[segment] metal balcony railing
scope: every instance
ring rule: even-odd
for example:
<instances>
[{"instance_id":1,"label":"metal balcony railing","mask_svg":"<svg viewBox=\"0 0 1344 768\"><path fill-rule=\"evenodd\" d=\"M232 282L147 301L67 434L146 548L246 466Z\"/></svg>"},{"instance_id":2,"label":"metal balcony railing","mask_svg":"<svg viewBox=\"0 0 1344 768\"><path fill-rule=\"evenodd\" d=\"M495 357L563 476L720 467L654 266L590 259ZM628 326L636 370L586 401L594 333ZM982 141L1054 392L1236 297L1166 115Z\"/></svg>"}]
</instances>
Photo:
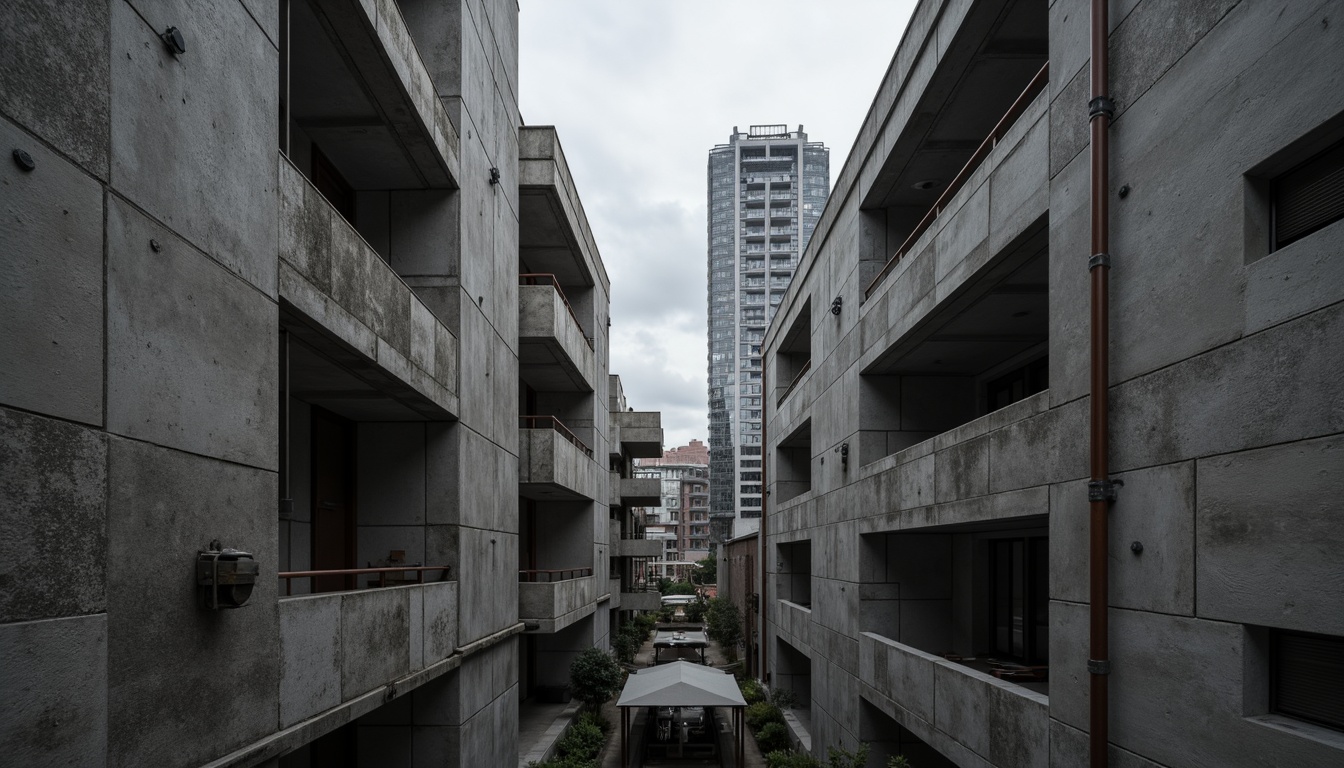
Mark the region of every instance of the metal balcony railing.
<instances>
[{"instance_id":1,"label":"metal balcony railing","mask_svg":"<svg viewBox=\"0 0 1344 768\"><path fill-rule=\"evenodd\" d=\"M555 275L548 273L522 273L520 277L520 285L528 286L549 285L554 288L571 317L582 332L582 325L568 300ZM585 334L583 336L590 350L595 346L592 338Z\"/></svg>"},{"instance_id":2,"label":"metal balcony railing","mask_svg":"<svg viewBox=\"0 0 1344 768\"><path fill-rule=\"evenodd\" d=\"M439 581L449 581L451 566L401 566L370 568L334 569L279 572L276 576L285 582L285 596L292 595L292 580L298 578L314 578L334 576L349 576L350 589L358 589L359 575L376 575L377 579L369 581L364 588L381 588L389 586L398 586L412 583L417 584L424 583L424 573L432 571L442 571ZM414 580L409 580L404 576L409 573L414 573ZM389 584L389 574L400 574L400 577L392 578Z\"/></svg>"},{"instance_id":3,"label":"metal balcony railing","mask_svg":"<svg viewBox=\"0 0 1344 768\"><path fill-rule=\"evenodd\" d=\"M548 583L564 581L593 576L593 567L584 567L582 568L558 569L524 569L519 571L519 581L529 583Z\"/></svg>"},{"instance_id":4,"label":"metal balcony railing","mask_svg":"<svg viewBox=\"0 0 1344 768\"><path fill-rule=\"evenodd\" d=\"M795 388L801 380L810 370L811 364L810 358L804 364L789 384L784 393L779 396L777 400L777 405L781 404Z\"/></svg>"},{"instance_id":5,"label":"metal balcony railing","mask_svg":"<svg viewBox=\"0 0 1344 768\"><path fill-rule=\"evenodd\" d=\"M1048 61L1032 79L953 179L946 187L929 210L864 290L864 300L870 297L875 288L890 272L937 219L943 210L994 148L999 140L1024 112L1035 98L1049 82L1048 73L1049 66Z\"/></svg>"},{"instance_id":6,"label":"metal balcony railing","mask_svg":"<svg viewBox=\"0 0 1344 768\"><path fill-rule=\"evenodd\" d=\"M592 450L575 435L557 418L553 416L529 415L520 415L520 429L552 429L580 449L591 459L594 455Z\"/></svg>"}]
</instances>

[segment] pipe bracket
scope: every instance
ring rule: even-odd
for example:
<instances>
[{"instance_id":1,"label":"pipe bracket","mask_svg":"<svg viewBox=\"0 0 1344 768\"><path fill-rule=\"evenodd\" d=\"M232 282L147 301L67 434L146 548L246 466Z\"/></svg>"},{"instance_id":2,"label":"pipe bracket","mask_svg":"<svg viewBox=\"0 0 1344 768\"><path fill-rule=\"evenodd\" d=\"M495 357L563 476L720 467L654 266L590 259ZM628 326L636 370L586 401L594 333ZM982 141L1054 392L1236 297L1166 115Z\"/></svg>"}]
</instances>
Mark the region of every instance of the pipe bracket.
<instances>
[{"instance_id":1,"label":"pipe bracket","mask_svg":"<svg viewBox=\"0 0 1344 768\"><path fill-rule=\"evenodd\" d=\"M1117 480L1108 479L1104 480L1091 480L1088 484L1088 498L1089 502L1097 502L1099 501L1114 502L1118 499L1118 493L1117 488L1124 485L1124 480Z\"/></svg>"},{"instance_id":2,"label":"pipe bracket","mask_svg":"<svg viewBox=\"0 0 1344 768\"><path fill-rule=\"evenodd\" d=\"M1111 256L1107 253L1098 253L1092 255L1088 261L1088 270L1090 271L1100 265L1110 269L1111 263Z\"/></svg>"},{"instance_id":3,"label":"pipe bracket","mask_svg":"<svg viewBox=\"0 0 1344 768\"><path fill-rule=\"evenodd\" d=\"M1111 670L1111 662L1108 660L1101 660L1089 659L1087 663L1088 673L1096 675L1109 675Z\"/></svg>"},{"instance_id":4,"label":"pipe bracket","mask_svg":"<svg viewBox=\"0 0 1344 768\"><path fill-rule=\"evenodd\" d=\"M1108 96L1102 95L1094 98L1088 103L1089 111L1089 122L1100 115L1105 115L1108 121L1113 119L1115 111L1115 104Z\"/></svg>"}]
</instances>

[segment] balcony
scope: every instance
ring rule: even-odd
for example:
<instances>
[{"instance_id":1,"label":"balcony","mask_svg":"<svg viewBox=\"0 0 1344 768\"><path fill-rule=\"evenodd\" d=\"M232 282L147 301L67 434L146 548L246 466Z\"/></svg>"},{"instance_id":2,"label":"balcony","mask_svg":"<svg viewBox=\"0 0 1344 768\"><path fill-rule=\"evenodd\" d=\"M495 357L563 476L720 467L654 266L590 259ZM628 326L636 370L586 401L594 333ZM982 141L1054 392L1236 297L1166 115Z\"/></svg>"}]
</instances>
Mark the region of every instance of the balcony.
<instances>
[{"instance_id":1,"label":"balcony","mask_svg":"<svg viewBox=\"0 0 1344 768\"><path fill-rule=\"evenodd\" d=\"M1049 697L985 673L893 641L881 635L867 632L860 634L859 653L861 695L914 732L917 737L947 755L969 750L991 764L1006 765L1043 766L1049 763Z\"/></svg>"},{"instance_id":2,"label":"balcony","mask_svg":"<svg viewBox=\"0 0 1344 768\"><path fill-rule=\"evenodd\" d=\"M318 4L294 4L290 18L289 58L292 62L289 107L291 121L316 142L336 166L354 172L353 182L364 181L379 189L456 188L459 171L459 138L403 18L394 3L375 4L345 0L335 0ZM316 62L342 62L345 66L321 67Z\"/></svg>"},{"instance_id":3,"label":"balcony","mask_svg":"<svg viewBox=\"0 0 1344 768\"><path fill-rule=\"evenodd\" d=\"M613 538L611 542L614 555L620 557L659 557L662 553L662 542L657 540L641 538Z\"/></svg>"},{"instance_id":4,"label":"balcony","mask_svg":"<svg viewBox=\"0 0 1344 768\"><path fill-rule=\"evenodd\" d=\"M521 416L520 420L519 447L519 495L536 500L590 500L596 497L600 467L593 459L593 451L558 419L551 416Z\"/></svg>"},{"instance_id":5,"label":"balcony","mask_svg":"<svg viewBox=\"0 0 1344 768\"><path fill-rule=\"evenodd\" d=\"M525 274L520 276L519 299L519 377L537 391L571 391L590 392L594 390L594 375L595 357L591 339L586 337L571 306L554 275L548 274Z\"/></svg>"},{"instance_id":6,"label":"balcony","mask_svg":"<svg viewBox=\"0 0 1344 768\"><path fill-rule=\"evenodd\" d=\"M622 506L630 507L634 506L649 507L661 506L661 480L654 478L619 478L618 486Z\"/></svg>"},{"instance_id":7,"label":"balcony","mask_svg":"<svg viewBox=\"0 0 1344 768\"><path fill-rule=\"evenodd\" d=\"M443 662L454 654L457 644L458 583L437 582L372 590L326 593L279 599L278 605L280 632L280 726L287 727L349 702L371 691Z\"/></svg>"},{"instance_id":8,"label":"balcony","mask_svg":"<svg viewBox=\"0 0 1344 768\"><path fill-rule=\"evenodd\" d=\"M565 285L571 299L578 299L579 286L597 287L605 292L609 289L607 276L601 264L596 245L555 129L549 126L525 126L519 130L519 256L530 272L553 274L560 284Z\"/></svg>"},{"instance_id":9,"label":"balcony","mask_svg":"<svg viewBox=\"0 0 1344 768\"><path fill-rule=\"evenodd\" d=\"M525 570L519 571L519 619L527 625L529 633L555 633L594 613L596 609L596 579L591 568Z\"/></svg>"},{"instance_id":10,"label":"balcony","mask_svg":"<svg viewBox=\"0 0 1344 768\"><path fill-rule=\"evenodd\" d=\"M621 582L620 597L620 607L625 610L659 611L662 606L661 599L662 595L657 589L641 588L632 585L627 589L625 582Z\"/></svg>"},{"instance_id":11,"label":"balcony","mask_svg":"<svg viewBox=\"0 0 1344 768\"><path fill-rule=\"evenodd\" d=\"M663 432L661 425L661 413L657 411L642 412L638 411L616 411L611 414L613 423L619 428L619 438L623 451L627 456L635 458L660 458L662 454Z\"/></svg>"},{"instance_id":12,"label":"balcony","mask_svg":"<svg viewBox=\"0 0 1344 768\"><path fill-rule=\"evenodd\" d=\"M305 392L303 399L355 420L400 421L453 419L457 414L458 341L379 255L286 158L279 159L280 216L279 249L280 323L291 335L349 373L337 379L311 375L311 369L296 365L292 372L294 390Z\"/></svg>"}]
</instances>

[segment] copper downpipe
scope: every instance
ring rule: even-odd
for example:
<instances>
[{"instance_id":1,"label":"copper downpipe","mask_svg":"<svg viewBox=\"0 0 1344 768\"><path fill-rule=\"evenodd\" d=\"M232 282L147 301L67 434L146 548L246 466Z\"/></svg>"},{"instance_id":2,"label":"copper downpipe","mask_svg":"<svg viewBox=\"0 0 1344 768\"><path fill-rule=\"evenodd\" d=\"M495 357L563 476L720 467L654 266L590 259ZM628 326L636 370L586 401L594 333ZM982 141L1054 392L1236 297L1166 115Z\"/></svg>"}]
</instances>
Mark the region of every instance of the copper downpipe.
<instances>
[{"instance_id":1,"label":"copper downpipe","mask_svg":"<svg viewBox=\"0 0 1344 768\"><path fill-rule=\"evenodd\" d=\"M1114 500L1114 487L1109 477L1108 439L1109 334L1108 281L1110 264L1109 247L1109 167L1108 130L1115 109L1107 93L1109 80L1108 65L1109 25L1107 0L1093 0L1091 16L1091 99L1089 103L1091 183L1091 254L1089 265L1091 288L1090 346L1090 481L1088 485L1090 514L1090 629L1088 670L1090 674L1089 748L1091 768L1105 768L1108 763L1109 627L1108 516L1110 503Z\"/></svg>"}]
</instances>

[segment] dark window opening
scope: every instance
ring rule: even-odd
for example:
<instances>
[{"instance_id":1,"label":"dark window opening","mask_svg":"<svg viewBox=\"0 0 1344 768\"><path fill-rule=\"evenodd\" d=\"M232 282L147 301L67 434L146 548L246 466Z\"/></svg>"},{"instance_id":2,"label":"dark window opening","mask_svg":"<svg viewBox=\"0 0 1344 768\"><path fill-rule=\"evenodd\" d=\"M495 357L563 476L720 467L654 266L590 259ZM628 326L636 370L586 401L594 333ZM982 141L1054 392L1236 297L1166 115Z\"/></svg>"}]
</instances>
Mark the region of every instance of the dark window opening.
<instances>
[{"instance_id":1,"label":"dark window opening","mask_svg":"<svg viewBox=\"0 0 1344 768\"><path fill-rule=\"evenodd\" d=\"M990 542L989 593L989 640L991 653L1029 663L1045 663L1048 659L1048 539L1044 537L997 539Z\"/></svg>"},{"instance_id":2,"label":"dark window opening","mask_svg":"<svg viewBox=\"0 0 1344 768\"><path fill-rule=\"evenodd\" d=\"M1344 682L1344 638L1287 631L1274 631L1271 635L1271 711L1344 731Z\"/></svg>"},{"instance_id":3,"label":"dark window opening","mask_svg":"<svg viewBox=\"0 0 1344 768\"><path fill-rule=\"evenodd\" d=\"M1276 250L1344 218L1344 142L1340 142L1273 180L1271 195L1271 249Z\"/></svg>"},{"instance_id":4,"label":"dark window opening","mask_svg":"<svg viewBox=\"0 0 1344 768\"><path fill-rule=\"evenodd\" d=\"M986 386L986 413L992 412L1047 389L1049 385L1049 374L1048 357L1042 357L1019 367L989 382Z\"/></svg>"}]
</instances>

